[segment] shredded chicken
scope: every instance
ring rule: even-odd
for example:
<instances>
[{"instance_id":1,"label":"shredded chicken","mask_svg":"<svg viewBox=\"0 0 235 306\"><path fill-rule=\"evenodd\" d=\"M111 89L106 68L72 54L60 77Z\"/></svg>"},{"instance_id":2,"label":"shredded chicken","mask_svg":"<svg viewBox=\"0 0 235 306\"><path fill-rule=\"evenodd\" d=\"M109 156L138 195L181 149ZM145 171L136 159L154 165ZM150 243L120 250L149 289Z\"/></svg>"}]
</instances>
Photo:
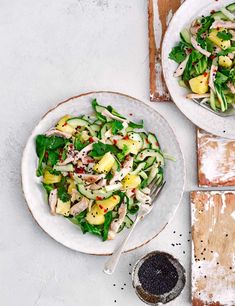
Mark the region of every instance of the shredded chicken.
<instances>
[{"instance_id":1,"label":"shredded chicken","mask_svg":"<svg viewBox=\"0 0 235 306\"><path fill-rule=\"evenodd\" d=\"M228 81L227 86L234 95L235 93L235 87L230 81L229 83Z\"/></svg>"},{"instance_id":2,"label":"shredded chicken","mask_svg":"<svg viewBox=\"0 0 235 306\"><path fill-rule=\"evenodd\" d=\"M110 181L110 185L112 185L119 181L120 181L130 172L131 172L133 164L133 162L134 158L132 157L128 157L125 161L123 165L123 166L119 172L115 172L114 176L113 177Z\"/></svg>"},{"instance_id":3,"label":"shredded chicken","mask_svg":"<svg viewBox=\"0 0 235 306\"><path fill-rule=\"evenodd\" d=\"M82 163L86 163L87 157L88 152L92 150L93 146L93 144L96 142L92 142L94 143L91 143L84 148L79 152L77 151L74 157L74 161L75 163L79 160L83 161L82 162Z\"/></svg>"},{"instance_id":4,"label":"shredded chicken","mask_svg":"<svg viewBox=\"0 0 235 306\"><path fill-rule=\"evenodd\" d=\"M210 57L211 55L211 53L202 48L201 47L198 43L194 37L191 37L191 42L194 48L202 54L206 56L206 57Z\"/></svg>"},{"instance_id":5,"label":"shredded chicken","mask_svg":"<svg viewBox=\"0 0 235 306\"><path fill-rule=\"evenodd\" d=\"M151 204L151 198L150 196L145 194L141 191L137 189L135 195L136 193L136 199L142 204Z\"/></svg>"},{"instance_id":6,"label":"shredded chicken","mask_svg":"<svg viewBox=\"0 0 235 306\"><path fill-rule=\"evenodd\" d=\"M235 22L227 21L214 21L212 25L211 24L211 28L224 28L231 29L235 29Z\"/></svg>"},{"instance_id":7,"label":"shredded chicken","mask_svg":"<svg viewBox=\"0 0 235 306\"><path fill-rule=\"evenodd\" d=\"M235 31L231 29L230 31L229 29L230 34L232 34L232 36L231 40L234 41L235 41Z\"/></svg>"},{"instance_id":8,"label":"shredded chicken","mask_svg":"<svg viewBox=\"0 0 235 306\"><path fill-rule=\"evenodd\" d=\"M178 67L174 73L174 77L178 77L182 75L183 74L187 64L189 57L188 55L182 63L181 61L181 63Z\"/></svg>"},{"instance_id":9,"label":"shredded chicken","mask_svg":"<svg viewBox=\"0 0 235 306\"><path fill-rule=\"evenodd\" d=\"M215 59L217 58L213 59L212 64L210 71L209 82L209 86L214 92L215 90L214 83L216 76L216 75L218 68L217 63L217 59Z\"/></svg>"},{"instance_id":10,"label":"shredded chicken","mask_svg":"<svg viewBox=\"0 0 235 306\"><path fill-rule=\"evenodd\" d=\"M78 177L85 181L89 183L94 183L104 178L105 176L105 174L98 174L100 175L94 174L95 175L91 174L84 174L80 173L82 174L78 174Z\"/></svg>"},{"instance_id":11,"label":"shredded chicken","mask_svg":"<svg viewBox=\"0 0 235 306\"><path fill-rule=\"evenodd\" d=\"M117 219L115 219L111 222L108 234L108 240L113 240L115 237L117 233L119 228L123 222L124 221L127 210L127 205L123 202L120 206L118 212L119 215Z\"/></svg>"},{"instance_id":12,"label":"shredded chicken","mask_svg":"<svg viewBox=\"0 0 235 306\"><path fill-rule=\"evenodd\" d=\"M75 216L79 214L83 211L88 208L89 202L89 200L85 197L83 197L80 202L79 202L71 207L70 212L71 215Z\"/></svg>"},{"instance_id":13,"label":"shredded chicken","mask_svg":"<svg viewBox=\"0 0 235 306\"><path fill-rule=\"evenodd\" d=\"M210 97L210 94L209 93L201 94L189 93L191 94L188 94L187 93L186 98L191 99L199 99L206 98Z\"/></svg>"},{"instance_id":14,"label":"shredded chicken","mask_svg":"<svg viewBox=\"0 0 235 306\"><path fill-rule=\"evenodd\" d=\"M72 137L72 134L65 132L60 131L56 129L51 129L53 130L49 130L44 134L47 136L54 136L63 137L68 139Z\"/></svg>"},{"instance_id":15,"label":"shredded chicken","mask_svg":"<svg viewBox=\"0 0 235 306\"><path fill-rule=\"evenodd\" d=\"M128 122L128 120L126 119L124 119L114 115L106 109L105 108L102 112L102 115L107 117L113 119L123 122Z\"/></svg>"},{"instance_id":16,"label":"shredded chicken","mask_svg":"<svg viewBox=\"0 0 235 306\"><path fill-rule=\"evenodd\" d=\"M58 194L57 189L54 189L50 192L49 197L49 203L51 214L54 215L56 214L56 207L58 199Z\"/></svg>"}]
</instances>

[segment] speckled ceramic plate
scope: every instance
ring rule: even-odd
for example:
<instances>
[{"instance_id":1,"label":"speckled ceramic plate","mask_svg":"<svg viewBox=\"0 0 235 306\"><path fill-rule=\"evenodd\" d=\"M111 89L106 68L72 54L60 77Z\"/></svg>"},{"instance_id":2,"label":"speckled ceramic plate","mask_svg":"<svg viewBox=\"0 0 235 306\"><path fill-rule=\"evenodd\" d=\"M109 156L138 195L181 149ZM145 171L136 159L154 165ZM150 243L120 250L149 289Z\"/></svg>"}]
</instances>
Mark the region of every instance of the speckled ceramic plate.
<instances>
[{"instance_id":1,"label":"speckled ceramic plate","mask_svg":"<svg viewBox=\"0 0 235 306\"><path fill-rule=\"evenodd\" d=\"M110 104L128 118L132 112L131 121L137 121L144 119L146 130L156 132L163 151L167 152L176 158L176 162L168 161L165 170L165 174L166 184L158 199L152 212L143 221L139 223L127 245L125 251L129 251L139 247L145 244L155 237L167 224L173 216L180 201L183 193L185 173L184 168L184 160L179 145L173 132L165 119L158 113L142 102L134 98L121 94L109 92L93 92L71 98L61 103L45 115L35 128L29 138L24 151L22 161L22 179L23 189L28 206L33 216L39 225L53 238L64 245L74 250L86 253L100 255L107 255L112 253L126 233L126 230L121 232L115 240L103 242L97 237L90 234L83 235L80 229L62 216L52 216L49 211L45 194L40 183L40 178L36 177L35 173L37 165L37 157L35 151L35 135L43 133L50 128L57 122L59 118L66 114L76 115L79 114L92 114L91 102L95 97L101 104L106 105Z\"/></svg>"},{"instance_id":2,"label":"speckled ceramic plate","mask_svg":"<svg viewBox=\"0 0 235 306\"><path fill-rule=\"evenodd\" d=\"M230 0L221 0L217 1L213 0L202 0L204 1L187 0L182 4L173 17L164 38L162 49L162 63L165 80L169 91L173 100L180 110L196 125L203 129L216 135L226 137L231 139L235 139L235 116L224 118L220 117L201 107L192 101L185 98L188 90L179 86L178 82L178 78L174 78L173 74L178 65L168 58L168 56L171 50L179 41L179 34L182 29L189 26L192 21L197 17L208 14L213 10L217 10L233 2Z\"/></svg>"}]
</instances>

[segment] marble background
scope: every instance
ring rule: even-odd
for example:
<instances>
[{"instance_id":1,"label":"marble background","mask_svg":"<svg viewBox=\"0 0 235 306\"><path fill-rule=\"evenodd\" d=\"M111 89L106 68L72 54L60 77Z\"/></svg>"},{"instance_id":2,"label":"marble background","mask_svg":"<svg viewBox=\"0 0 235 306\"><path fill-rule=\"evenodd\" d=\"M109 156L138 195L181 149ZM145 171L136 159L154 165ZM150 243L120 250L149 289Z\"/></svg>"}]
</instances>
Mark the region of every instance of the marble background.
<instances>
[{"instance_id":1,"label":"marble background","mask_svg":"<svg viewBox=\"0 0 235 306\"><path fill-rule=\"evenodd\" d=\"M196 157L195 128L176 108L173 103L155 104L149 102L148 38L147 19L147 0L141 0L28 0L0 0L0 61L1 65L0 82L0 101L1 109L0 132L0 167L1 171L0 182L1 189L0 196L0 306L62 306L109 306L113 305L132 306L144 305L136 296L132 288L130 272L135 261L148 252L154 250L163 250L171 253L179 259L187 270L187 283L180 297L168 305L181 306L190 305L190 248L191 244L189 191L196 188ZM32 129L46 111L62 100L74 95L93 90L110 90L122 92L141 99L163 114L173 128L178 138L185 156L187 170L186 188L183 200L179 207L174 219L158 237L145 246L131 253L123 255L121 262L114 276L107 276L102 271L106 257L96 257L77 253L66 248L54 241L42 231L33 219L28 210L21 191L20 174L20 165L23 148Z\"/></svg>"}]
</instances>

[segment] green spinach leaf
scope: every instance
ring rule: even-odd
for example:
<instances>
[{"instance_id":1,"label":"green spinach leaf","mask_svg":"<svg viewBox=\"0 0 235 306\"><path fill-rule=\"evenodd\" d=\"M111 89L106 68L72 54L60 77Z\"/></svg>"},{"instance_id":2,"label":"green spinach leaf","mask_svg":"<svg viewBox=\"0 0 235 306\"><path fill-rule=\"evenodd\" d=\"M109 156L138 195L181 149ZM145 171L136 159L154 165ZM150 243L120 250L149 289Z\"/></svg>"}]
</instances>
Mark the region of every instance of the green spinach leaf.
<instances>
[{"instance_id":1,"label":"green spinach leaf","mask_svg":"<svg viewBox=\"0 0 235 306\"><path fill-rule=\"evenodd\" d=\"M102 232L103 241L107 240L108 236L108 234L109 228L113 218L112 217L112 211L109 211L109 212L105 214L105 220L103 228L103 234Z\"/></svg>"},{"instance_id":2,"label":"green spinach leaf","mask_svg":"<svg viewBox=\"0 0 235 306\"><path fill-rule=\"evenodd\" d=\"M99 141L98 143L94 143L93 145L93 149L92 150L89 154L90 156L95 157L100 157L107 153L107 152L116 153L118 152L118 149L113 145L105 144Z\"/></svg>"}]
</instances>

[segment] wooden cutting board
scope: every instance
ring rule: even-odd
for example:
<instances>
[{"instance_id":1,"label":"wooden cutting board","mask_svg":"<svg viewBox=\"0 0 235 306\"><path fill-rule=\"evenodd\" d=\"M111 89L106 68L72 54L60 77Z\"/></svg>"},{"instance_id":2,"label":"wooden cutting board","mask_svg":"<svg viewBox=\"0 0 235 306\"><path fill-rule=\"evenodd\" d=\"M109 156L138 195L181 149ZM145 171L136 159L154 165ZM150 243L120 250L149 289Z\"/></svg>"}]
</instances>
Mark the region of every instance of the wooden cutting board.
<instances>
[{"instance_id":1,"label":"wooden cutting board","mask_svg":"<svg viewBox=\"0 0 235 306\"><path fill-rule=\"evenodd\" d=\"M192 236L192 306L199 306L210 305L217 306L224 305L231 306L235 306L235 191L193 191L191 195Z\"/></svg>"},{"instance_id":2,"label":"wooden cutting board","mask_svg":"<svg viewBox=\"0 0 235 306\"><path fill-rule=\"evenodd\" d=\"M167 90L164 80L162 71L161 60L161 48L164 35L171 18L183 1L184 0L148 0L148 17L149 39L149 57L150 79L150 101L170 101L170 96Z\"/></svg>"},{"instance_id":3,"label":"wooden cutting board","mask_svg":"<svg viewBox=\"0 0 235 306\"><path fill-rule=\"evenodd\" d=\"M197 145L198 171L198 183L200 187L207 187L214 186L212 187L223 186L235 186L235 140L231 140L213 135L207 132L197 128Z\"/></svg>"}]
</instances>

